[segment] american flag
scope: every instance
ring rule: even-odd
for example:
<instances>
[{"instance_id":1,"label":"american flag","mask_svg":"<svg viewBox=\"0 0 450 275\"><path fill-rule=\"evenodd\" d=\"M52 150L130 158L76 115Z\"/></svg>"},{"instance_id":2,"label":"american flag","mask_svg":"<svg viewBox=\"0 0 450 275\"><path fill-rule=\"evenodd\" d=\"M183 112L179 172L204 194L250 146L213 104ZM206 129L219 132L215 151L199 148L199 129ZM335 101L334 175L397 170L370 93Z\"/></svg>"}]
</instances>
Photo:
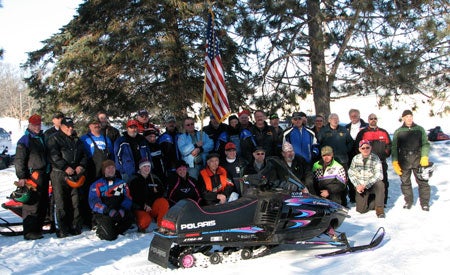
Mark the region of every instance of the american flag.
<instances>
[{"instance_id":1,"label":"american flag","mask_svg":"<svg viewBox=\"0 0 450 275\"><path fill-rule=\"evenodd\" d=\"M207 35L206 52L205 63L206 61L205 70L205 91L206 95L205 97L211 110L217 121L221 122L225 120L231 113L227 96L224 78L223 69L219 48L219 43L214 29L213 16L211 11L208 18Z\"/></svg>"}]
</instances>

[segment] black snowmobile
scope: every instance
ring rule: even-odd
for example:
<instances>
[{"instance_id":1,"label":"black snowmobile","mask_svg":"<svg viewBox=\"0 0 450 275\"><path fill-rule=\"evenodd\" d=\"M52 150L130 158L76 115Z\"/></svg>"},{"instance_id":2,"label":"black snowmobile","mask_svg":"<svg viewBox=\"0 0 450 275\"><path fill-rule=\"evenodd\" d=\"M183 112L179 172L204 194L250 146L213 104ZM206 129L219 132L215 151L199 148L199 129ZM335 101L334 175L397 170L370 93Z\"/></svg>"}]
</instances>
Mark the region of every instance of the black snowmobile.
<instances>
[{"instance_id":1,"label":"black snowmobile","mask_svg":"<svg viewBox=\"0 0 450 275\"><path fill-rule=\"evenodd\" d=\"M243 196L235 201L224 204L201 207L192 200L182 200L172 207L165 216L162 222L162 226L154 231L154 236L150 244L148 260L166 268L171 264L175 267L188 268L194 266L206 266L223 262L254 258L268 253L270 248L282 244L304 244L309 240L324 233L328 234L340 226L347 216L347 209L337 203L311 195L306 190L304 186L279 159L269 158L273 168L282 171L276 182L269 182L263 177L244 177L245 192ZM344 245L334 235L330 234L338 244Z\"/></svg>"}]
</instances>

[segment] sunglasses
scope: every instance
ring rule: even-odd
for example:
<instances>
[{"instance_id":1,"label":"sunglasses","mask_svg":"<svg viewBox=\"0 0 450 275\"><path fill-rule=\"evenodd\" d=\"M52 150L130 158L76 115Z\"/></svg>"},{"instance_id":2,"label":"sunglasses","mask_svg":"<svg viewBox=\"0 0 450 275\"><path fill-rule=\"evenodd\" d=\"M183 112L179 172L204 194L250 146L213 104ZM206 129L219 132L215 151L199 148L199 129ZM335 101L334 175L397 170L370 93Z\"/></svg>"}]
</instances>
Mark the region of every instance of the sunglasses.
<instances>
[{"instance_id":1,"label":"sunglasses","mask_svg":"<svg viewBox=\"0 0 450 275\"><path fill-rule=\"evenodd\" d=\"M189 127L187 126L193 126L195 124L193 123L189 124L185 124L185 126Z\"/></svg>"},{"instance_id":2,"label":"sunglasses","mask_svg":"<svg viewBox=\"0 0 450 275\"><path fill-rule=\"evenodd\" d=\"M368 119L370 120L377 120L377 117L372 117L370 118Z\"/></svg>"},{"instance_id":3,"label":"sunglasses","mask_svg":"<svg viewBox=\"0 0 450 275\"><path fill-rule=\"evenodd\" d=\"M365 150L369 150L371 148L369 147L362 147L359 149Z\"/></svg>"},{"instance_id":4,"label":"sunglasses","mask_svg":"<svg viewBox=\"0 0 450 275\"><path fill-rule=\"evenodd\" d=\"M265 153L263 152L259 152L261 153L256 153L256 155L265 155Z\"/></svg>"}]
</instances>

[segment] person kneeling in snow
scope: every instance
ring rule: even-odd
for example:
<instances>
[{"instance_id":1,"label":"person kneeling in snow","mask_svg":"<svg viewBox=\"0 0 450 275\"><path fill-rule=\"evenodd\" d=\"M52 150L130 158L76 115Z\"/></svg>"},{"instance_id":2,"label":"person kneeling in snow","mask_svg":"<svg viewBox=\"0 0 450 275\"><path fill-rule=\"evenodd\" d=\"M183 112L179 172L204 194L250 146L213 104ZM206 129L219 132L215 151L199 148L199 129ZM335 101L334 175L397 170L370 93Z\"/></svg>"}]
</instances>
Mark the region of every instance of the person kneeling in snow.
<instances>
[{"instance_id":1,"label":"person kneeling in snow","mask_svg":"<svg viewBox=\"0 0 450 275\"><path fill-rule=\"evenodd\" d=\"M96 233L99 238L103 240L115 240L119 234L121 234L130 228L133 221L133 217L130 210L132 205L132 201L127 183L121 179L116 177L116 170L114 161L110 160L107 160L102 163L102 172L104 176L91 184L89 192L89 204L94 213L94 222L97 228Z\"/></svg>"}]
</instances>

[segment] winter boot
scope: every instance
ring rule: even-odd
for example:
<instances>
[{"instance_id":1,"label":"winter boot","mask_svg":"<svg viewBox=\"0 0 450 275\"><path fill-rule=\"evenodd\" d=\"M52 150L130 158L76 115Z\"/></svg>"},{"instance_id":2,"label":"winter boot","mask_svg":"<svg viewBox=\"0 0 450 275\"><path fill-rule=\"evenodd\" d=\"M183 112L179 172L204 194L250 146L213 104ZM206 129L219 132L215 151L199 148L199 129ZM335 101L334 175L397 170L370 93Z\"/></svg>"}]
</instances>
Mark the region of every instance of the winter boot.
<instances>
[{"instance_id":1,"label":"winter boot","mask_svg":"<svg viewBox=\"0 0 450 275\"><path fill-rule=\"evenodd\" d=\"M384 207L382 206L377 206L375 210L376 212L377 217L380 218L385 218Z\"/></svg>"}]
</instances>

